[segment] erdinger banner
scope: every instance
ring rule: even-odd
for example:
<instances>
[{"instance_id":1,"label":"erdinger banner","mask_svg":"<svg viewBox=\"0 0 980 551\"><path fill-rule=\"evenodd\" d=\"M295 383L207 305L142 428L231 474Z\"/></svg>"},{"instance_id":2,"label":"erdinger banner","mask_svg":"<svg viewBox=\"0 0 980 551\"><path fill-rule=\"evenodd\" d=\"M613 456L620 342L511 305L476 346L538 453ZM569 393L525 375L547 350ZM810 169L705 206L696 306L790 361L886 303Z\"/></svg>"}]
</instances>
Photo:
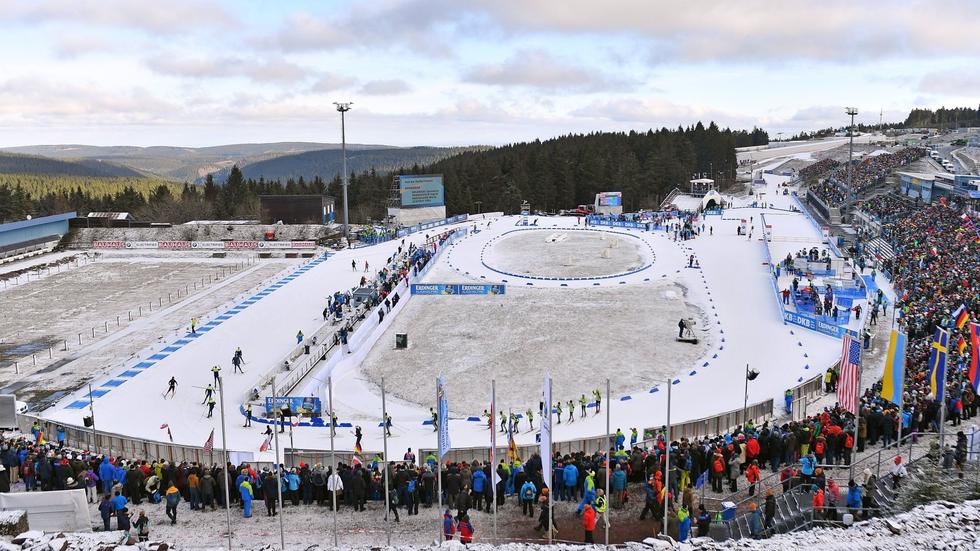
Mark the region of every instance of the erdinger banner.
<instances>
[{"instance_id":1,"label":"erdinger banner","mask_svg":"<svg viewBox=\"0 0 980 551\"><path fill-rule=\"evenodd\" d=\"M411 284L411 293L414 295L500 295L505 294L505 285L489 284Z\"/></svg>"},{"instance_id":2,"label":"erdinger banner","mask_svg":"<svg viewBox=\"0 0 980 551\"><path fill-rule=\"evenodd\" d=\"M97 249L138 249L179 250L201 249L214 250L248 250L259 249L276 250L299 249L316 249L316 241L184 241L180 240L158 241L127 241L101 240L93 241L92 248Z\"/></svg>"}]
</instances>

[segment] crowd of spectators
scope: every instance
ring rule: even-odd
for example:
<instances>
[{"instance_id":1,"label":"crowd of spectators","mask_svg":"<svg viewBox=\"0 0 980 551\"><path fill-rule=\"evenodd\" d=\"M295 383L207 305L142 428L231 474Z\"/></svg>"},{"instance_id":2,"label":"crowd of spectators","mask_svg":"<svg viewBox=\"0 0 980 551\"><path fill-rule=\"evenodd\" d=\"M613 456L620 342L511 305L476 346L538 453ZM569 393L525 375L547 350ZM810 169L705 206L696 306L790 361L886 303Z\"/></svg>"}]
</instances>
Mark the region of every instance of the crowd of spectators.
<instances>
[{"instance_id":1,"label":"crowd of spectators","mask_svg":"<svg viewBox=\"0 0 980 551\"><path fill-rule=\"evenodd\" d=\"M799 176L804 182L819 177L840 165L840 163L832 158L826 158L802 168L799 172Z\"/></svg>"},{"instance_id":2,"label":"crowd of spectators","mask_svg":"<svg viewBox=\"0 0 980 551\"><path fill-rule=\"evenodd\" d=\"M853 165L853 193L858 194L863 193L882 183L892 170L909 164L926 155L925 148L911 147L913 148L904 148L894 153L887 153L873 156L867 155L859 161L855 161ZM846 185L848 184L847 167L846 163L832 170L831 177Z\"/></svg>"},{"instance_id":3,"label":"crowd of spectators","mask_svg":"<svg viewBox=\"0 0 980 551\"><path fill-rule=\"evenodd\" d=\"M917 204L909 198L901 195L889 193L887 194L879 195L864 201L860 204L859 208L872 216L882 224L892 224L905 217L922 208L922 206Z\"/></svg>"},{"instance_id":4,"label":"crowd of spectators","mask_svg":"<svg viewBox=\"0 0 980 551\"><path fill-rule=\"evenodd\" d=\"M947 378L947 418L956 426L965 415L975 415L978 405L976 390L967 379L967 368L971 355L969 323L958 328L951 314L963 304L971 321L980 321L980 247L975 230L965 224L958 208L941 202L902 214L891 227L892 246L896 254L892 268L894 286L899 298L898 307L901 313L898 323L909 336L905 388L906 411L921 426L938 426L938 404L930 398L928 357L936 327L943 327L949 330Z\"/></svg>"}]
</instances>

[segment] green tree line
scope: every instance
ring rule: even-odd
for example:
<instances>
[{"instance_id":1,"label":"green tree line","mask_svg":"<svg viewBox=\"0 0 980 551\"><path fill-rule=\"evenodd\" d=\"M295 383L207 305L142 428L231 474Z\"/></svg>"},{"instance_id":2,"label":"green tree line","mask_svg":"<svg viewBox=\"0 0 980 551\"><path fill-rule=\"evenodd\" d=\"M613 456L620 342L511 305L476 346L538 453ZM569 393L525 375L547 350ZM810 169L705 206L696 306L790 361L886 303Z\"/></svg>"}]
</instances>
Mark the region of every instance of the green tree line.
<instances>
[{"instance_id":1,"label":"green tree line","mask_svg":"<svg viewBox=\"0 0 980 551\"><path fill-rule=\"evenodd\" d=\"M655 207L675 187L684 188L692 177L706 176L715 178L723 187L734 182L736 165L735 147L768 143L768 136L761 128L750 131L722 129L713 123L697 124L686 128L650 130L646 132L573 134L463 153L432 163L400 169L396 174L443 174L448 215L480 210L516 213L524 199L531 202L533 209L551 211L591 203L599 191L622 191L626 210ZM246 179L236 165L221 184L209 176L202 186L128 181L111 182L105 179L47 188L18 181L0 180L0 218L8 220L74 210L80 213L103 210L133 212L139 220L179 223L194 219L259 219L259 194L328 194L338 198L338 211L342 194L340 176L334 176L328 181L317 174L285 180ZM371 171L351 173L348 191L351 220L359 223L383 218L394 174Z\"/></svg>"}]
</instances>

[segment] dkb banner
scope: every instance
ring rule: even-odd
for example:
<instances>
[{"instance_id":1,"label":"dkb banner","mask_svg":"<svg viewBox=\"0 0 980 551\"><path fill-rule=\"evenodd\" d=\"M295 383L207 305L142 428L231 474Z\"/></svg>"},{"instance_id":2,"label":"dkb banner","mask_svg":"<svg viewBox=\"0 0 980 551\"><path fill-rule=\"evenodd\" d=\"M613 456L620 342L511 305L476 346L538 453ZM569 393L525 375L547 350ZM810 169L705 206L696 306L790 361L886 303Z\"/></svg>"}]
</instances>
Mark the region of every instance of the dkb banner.
<instances>
[{"instance_id":1,"label":"dkb banner","mask_svg":"<svg viewBox=\"0 0 980 551\"><path fill-rule=\"evenodd\" d=\"M411 293L414 295L500 295L505 294L505 285L487 284L411 284Z\"/></svg>"},{"instance_id":2,"label":"dkb banner","mask_svg":"<svg viewBox=\"0 0 980 551\"><path fill-rule=\"evenodd\" d=\"M266 397L266 412L270 413L274 410L280 410L284 407L289 407L294 416L304 416L319 417L321 414L321 399L313 397Z\"/></svg>"}]
</instances>

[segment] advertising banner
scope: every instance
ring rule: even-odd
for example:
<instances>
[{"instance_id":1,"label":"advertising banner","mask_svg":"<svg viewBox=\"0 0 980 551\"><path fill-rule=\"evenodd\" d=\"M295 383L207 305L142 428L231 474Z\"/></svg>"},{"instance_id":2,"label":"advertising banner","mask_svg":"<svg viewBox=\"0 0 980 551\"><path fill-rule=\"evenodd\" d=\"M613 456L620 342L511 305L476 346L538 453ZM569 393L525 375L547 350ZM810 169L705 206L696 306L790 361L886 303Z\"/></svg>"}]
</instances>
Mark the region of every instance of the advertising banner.
<instances>
[{"instance_id":1,"label":"advertising banner","mask_svg":"<svg viewBox=\"0 0 980 551\"><path fill-rule=\"evenodd\" d=\"M270 413L274 410L280 410L284 407L289 407L294 416L304 416L319 417L321 414L321 402L320 398L314 397L266 397L265 403L266 413Z\"/></svg>"},{"instance_id":2,"label":"advertising banner","mask_svg":"<svg viewBox=\"0 0 980 551\"><path fill-rule=\"evenodd\" d=\"M226 249L256 249L258 246L258 242L254 241L225 241L224 244Z\"/></svg>"},{"instance_id":3,"label":"advertising banner","mask_svg":"<svg viewBox=\"0 0 980 551\"><path fill-rule=\"evenodd\" d=\"M154 241L127 241L125 245L127 249L158 249L158 242Z\"/></svg>"},{"instance_id":4,"label":"advertising banner","mask_svg":"<svg viewBox=\"0 0 980 551\"><path fill-rule=\"evenodd\" d=\"M224 242L220 241L191 241L191 249L224 249Z\"/></svg>"},{"instance_id":5,"label":"advertising banner","mask_svg":"<svg viewBox=\"0 0 980 551\"><path fill-rule=\"evenodd\" d=\"M101 240L99 241L93 241L93 248L98 249L122 249L126 247L125 241L113 240Z\"/></svg>"},{"instance_id":6,"label":"advertising banner","mask_svg":"<svg viewBox=\"0 0 980 551\"><path fill-rule=\"evenodd\" d=\"M402 175L398 177L402 208L445 206L443 180L441 175Z\"/></svg>"},{"instance_id":7,"label":"advertising banner","mask_svg":"<svg viewBox=\"0 0 980 551\"><path fill-rule=\"evenodd\" d=\"M792 312L784 311L784 320L789 323L826 335L836 338L843 338L844 335L850 333L853 337L857 338L857 333L840 326L822 321L810 316Z\"/></svg>"},{"instance_id":8,"label":"advertising banner","mask_svg":"<svg viewBox=\"0 0 980 551\"><path fill-rule=\"evenodd\" d=\"M411 284L411 293L414 295L500 295L505 294L505 285L499 284Z\"/></svg>"},{"instance_id":9,"label":"advertising banner","mask_svg":"<svg viewBox=\"0 0 980 551\"><path fill-rule=\"evenodd\" d=\"M191 248L191 241L158 241L158 249L179 250L185 250Z\"/></svg>"}]
</instances>

